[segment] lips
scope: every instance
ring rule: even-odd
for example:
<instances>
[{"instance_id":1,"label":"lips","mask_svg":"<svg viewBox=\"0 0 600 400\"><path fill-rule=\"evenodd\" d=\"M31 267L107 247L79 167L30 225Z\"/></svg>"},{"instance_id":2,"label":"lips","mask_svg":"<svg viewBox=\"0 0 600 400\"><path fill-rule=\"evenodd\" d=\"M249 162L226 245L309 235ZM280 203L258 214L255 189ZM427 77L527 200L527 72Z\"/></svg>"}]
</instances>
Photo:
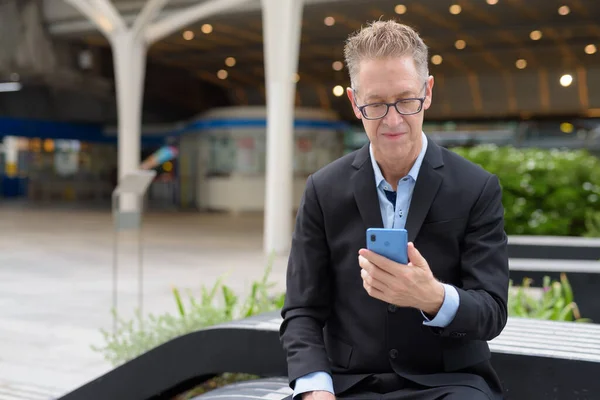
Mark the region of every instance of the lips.
<instances>
[{"instance_id":1,"label":"lips","mask_svg":"<svg viewBox=\"0 0 600 400\"><path fill-rule=\"evenodd\" d=\"M383 133L383 137L384 136L391 138L395 138L400 137L406 134L405 132L391 132L389 133Z\"/></svg>"}]
</instances>

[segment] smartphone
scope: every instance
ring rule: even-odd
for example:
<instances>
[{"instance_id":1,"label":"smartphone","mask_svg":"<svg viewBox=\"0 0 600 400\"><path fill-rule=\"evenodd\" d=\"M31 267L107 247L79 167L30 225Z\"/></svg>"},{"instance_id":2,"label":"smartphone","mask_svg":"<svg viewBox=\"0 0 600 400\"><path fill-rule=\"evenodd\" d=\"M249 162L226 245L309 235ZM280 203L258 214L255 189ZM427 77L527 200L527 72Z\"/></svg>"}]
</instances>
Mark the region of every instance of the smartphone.
<instances>
[{"instance_id":1,"label":"smartphone","mask_svg":"<svg viewBox=\"0 0 600 400\"><path fill-rule=\"evenodd\" d=\"M367 248L372 251L396 262L404 264L408 264L407 246L408 242L407 231L403 229L369 228L366 232L367 238Z\"/></svg>"}]
</instances>

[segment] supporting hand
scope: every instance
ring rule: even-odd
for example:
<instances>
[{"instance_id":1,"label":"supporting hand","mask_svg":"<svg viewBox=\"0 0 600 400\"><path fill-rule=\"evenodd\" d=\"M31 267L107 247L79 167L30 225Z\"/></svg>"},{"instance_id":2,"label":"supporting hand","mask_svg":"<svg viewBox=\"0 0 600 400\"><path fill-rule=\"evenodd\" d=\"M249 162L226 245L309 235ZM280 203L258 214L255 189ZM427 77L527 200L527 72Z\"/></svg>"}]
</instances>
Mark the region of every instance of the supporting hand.
<instances>
[{"instance_id":1,"label":"supporting hand","mask_svg":"<svg viewBox=\"0 0 600 400\"><path fill-rule=\"evenodd\" d=\"M405 265L395 262L366 249L360 249L359 254L359 264L361 268L361 276L363 280L363 286L370 296L400 307L411 307L419 309L430 315L435 316L444 302L444 287L433 275L427 262L411 241L408 245L409 264Z\"/></svg>"}]
</instances>

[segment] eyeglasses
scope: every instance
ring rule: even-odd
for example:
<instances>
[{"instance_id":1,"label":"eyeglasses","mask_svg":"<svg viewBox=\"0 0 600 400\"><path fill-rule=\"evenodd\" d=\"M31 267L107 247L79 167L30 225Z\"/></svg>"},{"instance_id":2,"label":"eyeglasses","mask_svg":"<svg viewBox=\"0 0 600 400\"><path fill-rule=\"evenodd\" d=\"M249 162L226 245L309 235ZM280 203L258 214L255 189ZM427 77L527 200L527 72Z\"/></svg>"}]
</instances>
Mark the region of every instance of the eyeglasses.
<instances>
[{"instance_id":1,"label":"eyeglasses","mask_svg":"<svg viewBox=\"0 0 600 400\"><path fill-rule=\"evenodd\" d=\"M356 105L365 119L371 120L375 120L383 118L387 115L391 106L393 106L400 115L411 115L419 113L422 110L424 101L426 99L426 95L419 98L411 98L401 99L393 103L372 103L360 106ZM427 83L423 84L425 89ZM356 99L356 91L354 96Z\"/></svg>"}]
</instances>

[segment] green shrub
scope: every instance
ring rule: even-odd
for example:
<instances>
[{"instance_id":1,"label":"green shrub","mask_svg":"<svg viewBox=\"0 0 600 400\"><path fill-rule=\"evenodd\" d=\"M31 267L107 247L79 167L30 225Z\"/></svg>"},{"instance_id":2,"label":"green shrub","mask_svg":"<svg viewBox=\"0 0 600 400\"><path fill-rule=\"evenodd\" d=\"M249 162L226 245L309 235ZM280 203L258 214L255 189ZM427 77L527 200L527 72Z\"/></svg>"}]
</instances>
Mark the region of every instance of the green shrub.
<instances>
[{"instance_id":1,"label":"green shrub","mask_svg":"<svg viewBox=\"0 0 600 400\"><path fill-rule=\"evenodd\" d=\"M589 210L586 215L586 232L583 236L594 237L600 237L600 211Z\"/></svg>"},{"instance_id":2,"label":"green shrub","mask_svg":"<svg viewBox=\"0 0 600 400\"><path fill-rule=\"evenodd\" d=\"M505 210L506 233L516 235L533 235L600 236L600 159L582 150L572 151L544 150L528 148L521 149L491 145L483 145L470 148L453 148L452 150L497 175L503 190L503 203Z\"/></svg>"},{"instance_id":3,"label":"green shrub","mask_svg":"<svg viewBox=\"0 0 600 400\"><path fill-rule=\"evenodd\" d=\"M581 318L577 305L574 301L572 289L565 274L563 272L560 276L560 281L551 281L550 277L546 276L543 278L542 295L538 297L531 292L531 286L532 280L529 278L524 278L521 287L514 287L512 280L510 282L508 304L508 314L512 317L524 317L538 319L560 321L566 321L589 322L590 320Z\"/></svg>"},{"instance_id":4,"label":"green shrub","mask_svg":"<svg viewBox=\"0 0 600 400\"><path fill-rule=\"evenodd\" d=\"M220 278L210 290L203 286L201 290L201 295L198 300L189 292L186 306L178 288L172 289L177 309L177 314L167 313L157 316L151 314L144 318L137 310L133 320L124 320L112 311L117 323L115 332L107 330L100 330L105 342L103 346L92 346L93 350L102 353L105 359L115 366L122 364L172 339L201 329L210 326L271 311L279 310L283 307L284 293L273 296L268 292L275 284L268 281L272 266L272 257L262 279L253 283L250 294L246 300L241 303L230 287L224 285ZM221 302L216 298L220 292Z\"/></svg>"}]
</instances>

